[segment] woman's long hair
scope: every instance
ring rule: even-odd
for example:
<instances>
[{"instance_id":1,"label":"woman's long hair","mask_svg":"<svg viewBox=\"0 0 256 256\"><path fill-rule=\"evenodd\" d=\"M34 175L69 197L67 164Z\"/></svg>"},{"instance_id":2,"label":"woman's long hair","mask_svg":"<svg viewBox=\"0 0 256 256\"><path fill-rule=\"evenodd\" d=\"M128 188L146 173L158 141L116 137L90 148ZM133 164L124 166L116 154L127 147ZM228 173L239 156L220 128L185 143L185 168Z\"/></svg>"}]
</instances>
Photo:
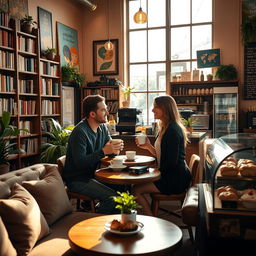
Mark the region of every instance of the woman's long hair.
<instances>
[{"instance_id":1,"label":"woman's long hair","mask_svg":"<svg viewBox=\"0 0 256 256\"><path fill-rule=\"evenodd\" d=\"M160 130L159 132L159 136L162 137L170 123L176 123L181 127L184 138L184 145L186 146L189 141L188 138L186 130L182 122L182 120L178 110L177 105L173 97L167 95L165 96L159 96L154 99L156 106L162 110L163 112L164 117L162 121L159 121L159 126Z\"/></svg>"}]
</instances>

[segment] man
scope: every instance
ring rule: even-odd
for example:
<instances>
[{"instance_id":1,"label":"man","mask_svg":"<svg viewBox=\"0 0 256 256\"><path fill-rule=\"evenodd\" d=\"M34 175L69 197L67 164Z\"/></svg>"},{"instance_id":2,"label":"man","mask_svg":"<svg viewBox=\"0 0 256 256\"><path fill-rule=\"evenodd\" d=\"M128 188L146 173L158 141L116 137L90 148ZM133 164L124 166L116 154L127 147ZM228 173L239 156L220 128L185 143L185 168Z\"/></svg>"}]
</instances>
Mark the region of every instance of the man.
<instances>
[{"instance_id":1,"label":"man","mask_svg":"<svg viewBox=\"0 0 256 256\"><path fill-rule=\"evenodd\" d=\"M83 101L83 107L84 119L78 123L72 132L69 138L64 169L64 179L70 191L87 195L95 199L101 200L98 212L107 214L112 213L115 207L115 203L110 197L117 194L114 190L103 184L95 180L94 177L95 170L99 169L100 159L109 154L118 154L123 148L123 142L111 143L111 138L107 129L104 123L106 123L108 113L104 98L99 95L88 95Z\"/></svg>"}]
</instances>

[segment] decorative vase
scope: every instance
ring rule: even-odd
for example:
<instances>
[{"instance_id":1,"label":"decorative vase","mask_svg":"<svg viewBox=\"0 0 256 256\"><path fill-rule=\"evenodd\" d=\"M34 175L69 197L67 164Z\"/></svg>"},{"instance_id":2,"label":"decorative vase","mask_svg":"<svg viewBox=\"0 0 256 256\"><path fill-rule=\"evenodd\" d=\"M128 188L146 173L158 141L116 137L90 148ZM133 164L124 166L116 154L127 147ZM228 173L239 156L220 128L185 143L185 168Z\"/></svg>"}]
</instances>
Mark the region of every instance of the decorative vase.
<instances>
[{"instance_id":1,"label":"decorative vase","mask_svg":"<svg viewBox=\"0 0 256 256\"><path fill-rule=\"evenodd\" d=\"M32 29L34 27L30 24L22 24L22 31L26 33L31 34L32 33Z\"/></svg>"},{"instance_id":2,"label":"decorative vase","mask_svg":"<svg viewBox=\"0 0 256 256\"><path fill-rule=\"evenodd\" d=\"M46 57L49 61L50 60L54 61L55 59L56 54L54 53L49 53L49 55L48 53Z\"/></svg>"},{"instance_id":3,"label":"decorative vase","mask_svg":"<svg viewBox=\"0 0 256 256\"><path fill-rule=\"evenodd\" d=\"M121 223L128 223L126 222L131 221L136 222L136 218L137 212L136 210L132 210L130 214L121 213Z\"/></svg>"},{"instance_id":4,"label":"decorative vase","mask_svg":"<svg viewBox=\"0 0 256 256\"><path fill-rule=\"evenodd\" d=\"M186 127L187 132L190 134L192 134L193 130L193 127Z\"/></svg>"},{"instance_id":5,"label":"decorative vase","mask_svg":"<svg viewBox=\"0 0 256 256\"><path fill-rule=\"evenodd\" d=\"M8 163L4 164L0 164L0 175L3 174L8 173L10 169L10 164Z\"/></svg>"}]
</instances>

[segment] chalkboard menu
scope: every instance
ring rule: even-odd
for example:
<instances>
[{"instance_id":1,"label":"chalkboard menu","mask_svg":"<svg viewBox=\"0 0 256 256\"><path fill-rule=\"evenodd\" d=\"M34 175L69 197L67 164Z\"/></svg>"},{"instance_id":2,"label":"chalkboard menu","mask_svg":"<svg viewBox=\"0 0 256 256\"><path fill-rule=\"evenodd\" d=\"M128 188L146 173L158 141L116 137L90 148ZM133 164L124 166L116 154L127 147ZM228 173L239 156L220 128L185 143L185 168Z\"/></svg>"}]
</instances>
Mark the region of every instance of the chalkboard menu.
<instances>
[{"instance_id":1,"label":"chalkboard menu","mask_svg":"<svg viewBox=\"0 0 256 256\"><path fill-rule=\"evenodd\" d=\"M249 100L252 99L256 99L256 43L250 43L246 45L244 49L244 98Z\"/></svg>"}]
</instances>

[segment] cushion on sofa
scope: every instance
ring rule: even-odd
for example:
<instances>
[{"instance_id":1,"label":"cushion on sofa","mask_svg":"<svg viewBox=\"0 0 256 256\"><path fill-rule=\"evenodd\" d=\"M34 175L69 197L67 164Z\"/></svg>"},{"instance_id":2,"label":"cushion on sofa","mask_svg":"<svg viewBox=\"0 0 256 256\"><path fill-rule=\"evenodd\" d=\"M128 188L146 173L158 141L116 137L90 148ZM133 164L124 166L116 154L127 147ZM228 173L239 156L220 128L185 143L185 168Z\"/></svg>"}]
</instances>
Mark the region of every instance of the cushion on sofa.
<instances>
[{"instance_id":1,"label":"cushion on sofa","mask_svg":"<svg viewBox=\"0 0 256 256\"><path fill-rule=\"evenodd\" d=\"M0 216L0 255L3 256L16 256L17 254L17 253L10 240L6 229L2 220Z\"/></svg>"},{"instance_id":2,"label":"cushion on sofa","mask_svg":"<svg viewBox=\"0 0 256 256\"><path fill-rule=\"evenodd\" d=\"M62 179L58 171L57 167L52 166L47 169L45 176L41 180L27 181L23 181L22 184L33 196L36 200L40 207L41 211L46 219L48 224L50 225L63 216L71 212L72 212L72 206L68 198Z\"/></svg>"},{"instance_id":3,"label":"cushion on sofa","mask_svg":"<svg viewBox=\"0 0 256 256\"><path fill-rule=\"evenodd\" d=\"M34 246L37 241L49 233L49 228L47 223L44 217L41 212L39 207L36 201L30 193L23 187L17 183L11 188L11 197L8 199L0 199L0 214L7 230L13 245L16 248L18 255L28 255L28 254Z\"/></svg>"}]
</instances>

